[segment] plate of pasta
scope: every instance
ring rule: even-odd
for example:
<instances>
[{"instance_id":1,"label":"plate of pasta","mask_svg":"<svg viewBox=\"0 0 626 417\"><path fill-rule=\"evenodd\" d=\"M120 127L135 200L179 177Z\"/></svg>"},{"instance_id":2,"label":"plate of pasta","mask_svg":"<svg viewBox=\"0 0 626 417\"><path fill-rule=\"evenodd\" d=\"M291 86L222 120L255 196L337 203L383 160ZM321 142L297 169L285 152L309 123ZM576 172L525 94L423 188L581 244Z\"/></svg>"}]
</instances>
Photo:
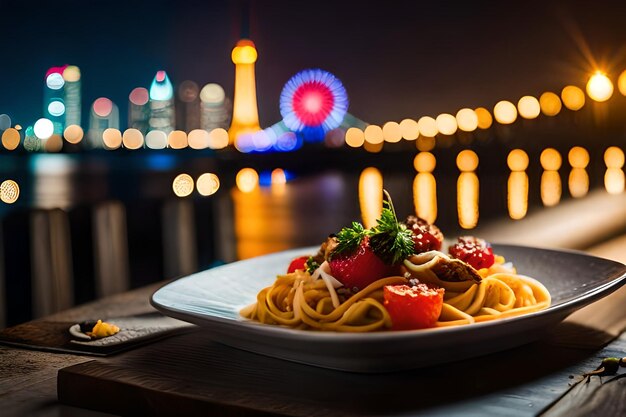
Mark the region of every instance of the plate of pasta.
<instances>
[{"instance_id":1,"label":"plate of pasta","mask_svg":"<svg viewBox=\"0 0 626 417\"><path fill-rule=\"evenodd\" d=\"M398 222L392 206L386 205L376 226L368 229L356 222L332 235L319 246L290 250L232 263L181 278L157 290L151 298L152 304L166 315L203 326L219 342L237 348L283 359L321 367L354 372L384 372L415 368L474 357L518 346L535 340L574 311L613 292L626 282L626 265L579 252L490 243L473 236L462 236L448 242L437 227L413 216Z\"/></svg>"}]
</instances>

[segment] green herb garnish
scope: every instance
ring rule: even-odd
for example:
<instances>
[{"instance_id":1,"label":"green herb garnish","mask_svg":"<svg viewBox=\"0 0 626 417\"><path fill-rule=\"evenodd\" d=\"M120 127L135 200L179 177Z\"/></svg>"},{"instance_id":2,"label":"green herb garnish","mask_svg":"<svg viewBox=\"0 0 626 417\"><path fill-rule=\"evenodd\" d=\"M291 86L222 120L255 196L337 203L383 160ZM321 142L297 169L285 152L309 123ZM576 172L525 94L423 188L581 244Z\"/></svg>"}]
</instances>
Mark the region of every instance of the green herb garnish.
<instances>
[{"instance_id":1,"label":"green herb garnish","mask_svg":"<svg viewBox=\"0 0 626 417\"><path fill-rule=\"evenodd\" d=\"M305 264L306 270L309 274L313 274L319 267L320 265L311 255L307 260Z\"/></svg>"},{"instance_id":2,"label":"green herb garnish","mask_svg":"<svg viewBox=\"0 0 626 417\"><path fill-rule=\"evenodd\" d=\"M387 200L383 202L383 209L381 214L381 218L377 220L377 225L371 229L369 233L370 239L370 246L375 254L382 259L385 263L393 265L399 263L415 252L415 244L412 238L412 231L408 229L405 224L398 222L394 208L388 193L384 191Z\"/></svg>"},{"instance_id":3,"label":"green herb garnish","mask_svg":"<svg viewBox=\"0 0 626 417\"><path fill-rule=\"evenodd\" d=\"M335 254L350 253L354 252L359 246L362 240L369 233L364 228L362 224L358 222L353 222L351 227L343 227L336 236L338 244L334 251Z\"/></svg>"},{"instance_id":4,"label":"green herb garnish","mask_svg":"<svg viewBox=\"0 0 626 417\"><path fill-rule=\"evenodd\" d=\"M415 244L412 239L412 232L407 228L405 224L398 222L396 214L388 192L384 190L386 199L383 203L383 207L380 219L377 220L377 225L368 230L364 228L362 224L358 222L353 222L351 227L344 227L336 236L338 245L332 254L352 253L357 249L365 237L369 237L369 244L373 252L387 264L391 265L395 265L414 253Z\"/></svg>"}]
</instances>

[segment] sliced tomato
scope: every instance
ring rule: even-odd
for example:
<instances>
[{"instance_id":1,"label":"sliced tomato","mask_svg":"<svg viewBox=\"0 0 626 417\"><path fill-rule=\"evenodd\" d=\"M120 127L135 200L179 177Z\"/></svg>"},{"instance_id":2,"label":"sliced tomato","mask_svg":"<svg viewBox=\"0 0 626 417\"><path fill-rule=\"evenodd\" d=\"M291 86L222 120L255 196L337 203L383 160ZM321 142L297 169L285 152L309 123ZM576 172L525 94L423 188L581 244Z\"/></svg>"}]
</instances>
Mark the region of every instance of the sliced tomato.
<instances>
[{"instance_id":1,"label":"sliced tomato","mask_svg":"<svg viewBox=\"0 0 626 417\"><path fill-rule=\"evenodd\" d=\"M384 287L384 305L391 317L393 330L403 330L420 329L434 327L441 313L443 302L444 289L440 288L435 289L431 288L424 284L419 284L415 286L401 285L388 285Z\"/></svg>"},{"instance_id":2,"label":"sliced tomato","mask_svg":"<svg viewBox=\"0 0 626 417\"><path fill-rule=\"evenodd\" d=\"M292 273L296 271L297 270L306 270L306 263L309 257L310 256L302 256L292 260L288 267L287 272L288 273Z\"/></svg>"}]
</instances>

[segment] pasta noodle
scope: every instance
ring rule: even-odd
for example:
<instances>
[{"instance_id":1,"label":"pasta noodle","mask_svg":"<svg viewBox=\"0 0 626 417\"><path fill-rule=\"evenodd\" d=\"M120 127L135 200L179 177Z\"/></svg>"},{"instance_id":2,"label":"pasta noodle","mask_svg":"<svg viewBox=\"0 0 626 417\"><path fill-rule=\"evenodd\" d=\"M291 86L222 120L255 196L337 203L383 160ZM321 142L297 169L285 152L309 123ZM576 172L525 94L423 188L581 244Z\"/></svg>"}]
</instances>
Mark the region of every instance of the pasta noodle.
<instances>
[{"instance_id":1,"label":"pasta noodle","mask_svg":"<svg viewBox=\"0 0 626 417\"><path fill-rule=\"evenodd\" d=\"M397 276L384 278L374 282L355 294L346 291L336 292L333 282L338 283L330 276L325 262L313 275L301 270L283 275L279 275L273 285L260 291L257 296L257 302L241 310L241 316L263 323L288 326L293 328L343 332L364 332L391 329L391 318L383 304L383 288L387 285L409 284L408 278ZM403 262L411 278L415 278L424 283L442 287L445 291L442 309L436 327L470 324L519 315L541 310L549 307L551 300L548 290L538 281L530 277L517 274L515 269L501 258L491 268L478 270L479 280L468 280L450 281L441 279L436 272L441 264L448 265L456 261L436 250L413 256Z\"/></svg>"}]
</instances>

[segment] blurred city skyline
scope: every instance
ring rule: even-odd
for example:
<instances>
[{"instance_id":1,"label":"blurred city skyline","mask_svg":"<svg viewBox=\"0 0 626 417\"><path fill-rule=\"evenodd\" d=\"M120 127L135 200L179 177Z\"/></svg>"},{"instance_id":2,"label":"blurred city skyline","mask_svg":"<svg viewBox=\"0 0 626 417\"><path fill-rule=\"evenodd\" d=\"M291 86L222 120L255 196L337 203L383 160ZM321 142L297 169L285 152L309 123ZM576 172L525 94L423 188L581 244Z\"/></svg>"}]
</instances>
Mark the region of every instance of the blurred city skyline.
<instances>
[{"instance_id":1,"label":"blurred city skyline","mask_svg":"<svg viewBox=\"0 0 626 417\"><path fill-rule=\"evenodd\" d=\"M125 116L129 91L138 86L148 87L157 70L166 69L175 86L188 79L200 84L218 82L232 98L235 69L229 55L239 37L249 35L260 52L256 67L257 93L261 126L268 126L281 119L277 102L283 85L293 74L305 68L318 67L332 72L345 84L350 100L350 113L370 123L451 112L463 107L491 106L503 99L515 101L525 94L538 95L545 91L558 91L568 83L583 87L593 69L606 70L614 81L626 67L626 26L622 22L626 6L621 2L530 2L520 3L475 2L457 5L452 2L390 2L370 6L360 2L218 1L116 1L89 3L75 1L45 2L1 0L0 13L7 18L0 27L0 52L4 62L0 84L0 113L8 113L16 123L31 123L41 117L44 79L47 68L65 64L79 65L82 73L83 103L83 125L87 108L98 96L111 98Z\"/></svg>"}]
</instances>

